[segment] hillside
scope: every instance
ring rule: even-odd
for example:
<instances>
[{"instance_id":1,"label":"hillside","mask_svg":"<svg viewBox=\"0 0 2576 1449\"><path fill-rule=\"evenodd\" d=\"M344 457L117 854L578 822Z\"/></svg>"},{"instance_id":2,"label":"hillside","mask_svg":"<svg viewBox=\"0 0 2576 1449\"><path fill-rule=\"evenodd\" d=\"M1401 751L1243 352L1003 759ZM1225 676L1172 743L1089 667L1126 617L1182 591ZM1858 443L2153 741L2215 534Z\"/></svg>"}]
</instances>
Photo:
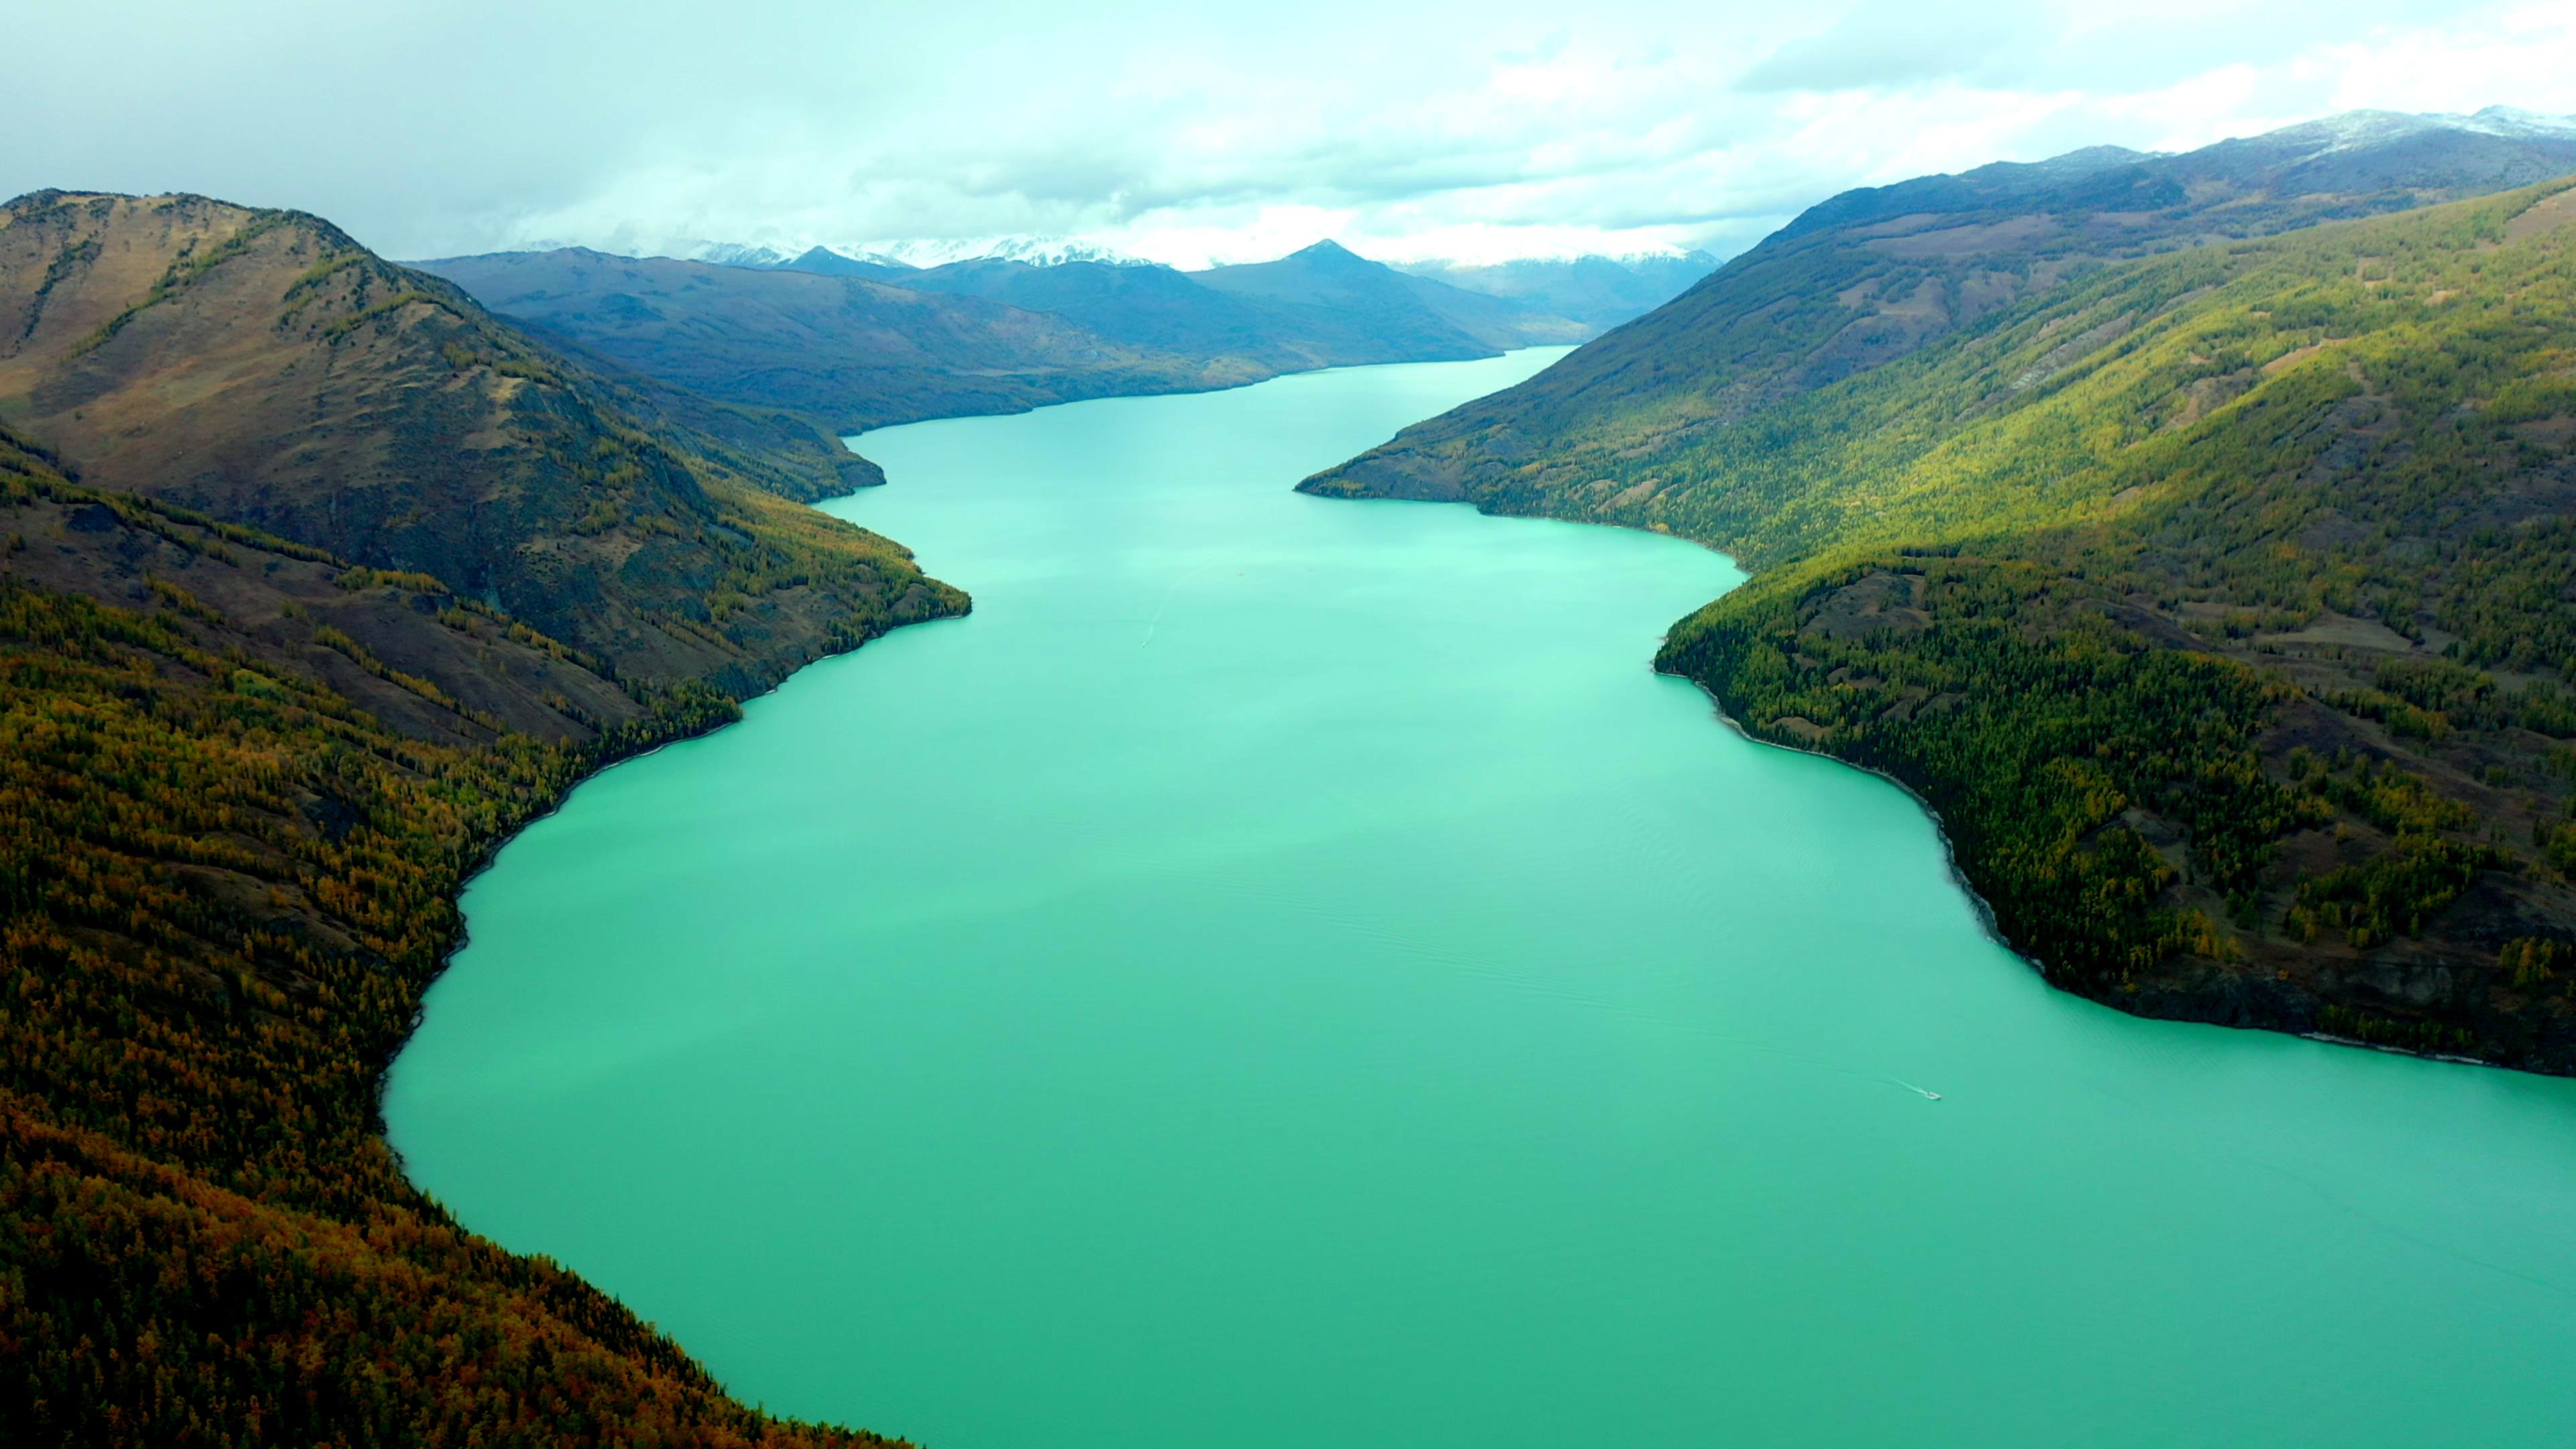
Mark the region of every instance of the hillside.
<instances>
[{"instance_id":1,"label":"hillside","mask_svg":"<svg viewBox=\"0 0 2576 1449\"><path fill-rule=\"evenodd\" d=\"M900 549L784 503L758 485L814 471L813 453L761 449L757 428L721 441L654 409L642 386L616 383L528 341L446 284L380 261L319 219L186 197L140 198L39 193L0 210L0 422L41 443L78 479L246 524L372 567L425 573L643 678L714 678L736 693L758 688L844 641L841 619L887 568L911 571Z\"/></svg>"},{"instance_id":2,"label":"hillside","mask_svg":"<svg viewBox=\"0 0 2576 1449\"><path fill-rule=\"evenodd\" d=\"M1348 496L1466 499L1489 509L1644 523L1683 503L1664 494L1701 486L1687 460L1729 426L1756 421L1778 403L1893 361L2050 292L2109 262L2505 190L2576 170L2576 126L2494 111L2467 118L2358 113L2167 157L2098 147L2032 165L2001 164L1840 195L1822 203L1665 306L1588 344L1532 380L1423 423L1314 481L1313 489Z\"/></svg>"},{"instance_id":3,"label":"hillside","mask_svg":"<svg viewBox=\"0 0 2576 1449\"><path fill-rule=\"evenodd\" d=\"M378 1130L378 1082L459 933L456 892L498 843L602 764L736 718L738 698L812 657L966 605L891 543L788 504L753 485L810 468L800 444L766 454L626 403L668 394L595 374L492 321L452 287L388 266L315 218L206 201L42 193L0 210L0 755L0 999L0 1389L14 1444L593 1442L859 1446L874 1436L782 1423L736 1403L678 1348L577 1277L470 1236L409 1185Z\"/></svg>"},{"instance_id":4,"label":"hillside","mask_svg":"<svg viewBox=\"0 0 2576 1449\"><path fill-rule=\"evenodd\" d=\"M2576 190L2560 182L2497 197L2203 248L2102 270L1978 329L1710 433L1656 524L1741 548L1765 570L1672 630L1658 666L1699 680L1753 736L1885 770L1924 796L1946 822L1961 869L2014 943L2059 984L2141 1013L2303 1031L2576 1074L2576 532Z\"/></svg>"},{"instance_id":5,"label":"hillside","mask_svg":"<svg viewBox=\"0 0 2576 1449\"><path fill-rule=\"evenodd\" d=\"M1090 397L1219 387L1254 380L1255 374L1215 361L1116 342L1058 316L970 295L945 295L856 276L612 256L582 249L442 259L418 265L457 284L483 303L555 340L707 398L752 409L785 411L840 434L932 417L1011 412Z\"/></svg>"}]
</instances>

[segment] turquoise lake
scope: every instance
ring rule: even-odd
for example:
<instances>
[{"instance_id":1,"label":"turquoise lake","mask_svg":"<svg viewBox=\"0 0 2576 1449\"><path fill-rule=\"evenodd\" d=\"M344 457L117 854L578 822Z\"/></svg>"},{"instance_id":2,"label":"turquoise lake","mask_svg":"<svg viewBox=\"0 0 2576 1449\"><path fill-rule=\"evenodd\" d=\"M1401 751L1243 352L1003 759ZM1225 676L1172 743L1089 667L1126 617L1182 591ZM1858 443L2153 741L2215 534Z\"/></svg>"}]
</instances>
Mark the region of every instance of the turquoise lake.
<instances>
[{"instance_id":1,"label":"turquoise lake","mask_svg":"<svg viewBox=\"0 0 2576 1449\"><path fill-rule=\"evenodd\" d=\"M826 507L900 540L976 601L972 617L909 629L802 672L724 731L606 771L507 847L464 897L471 935L390 1078L385 1114L413 1177L478 1232L564 1261L678 1338L742 1399L954 1449L1822 1445L1828 1446L2576 1444L2576 1083L2123 1015L2055 992L1984 933L1925 814L1894 786L1831 762L1747 743L1692 686L1649 672L1663 628L1741 577L1723 558L1672 538L1415 505L1298 497L1297 479L1553 358L1537 351L1491 361L1309 373L1227 393L1095 402L869 434L890 485Z\"/></svg>"}]
</instances>

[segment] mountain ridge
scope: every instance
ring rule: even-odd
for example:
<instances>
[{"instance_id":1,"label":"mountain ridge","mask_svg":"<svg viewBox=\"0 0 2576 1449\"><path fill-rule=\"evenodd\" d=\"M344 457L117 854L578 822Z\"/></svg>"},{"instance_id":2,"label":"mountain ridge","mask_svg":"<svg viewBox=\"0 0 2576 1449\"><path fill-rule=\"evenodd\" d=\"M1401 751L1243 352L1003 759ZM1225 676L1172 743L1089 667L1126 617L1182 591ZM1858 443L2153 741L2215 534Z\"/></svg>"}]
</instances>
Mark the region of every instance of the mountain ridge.
<instances>
[{"instance_id":1,"label":"mountain ridge","mask_svg":"<svg viewBox=\"0 0 2576 1449\"><path fill-rule=\"evenodd\" d=\"M1672 301L1588 344L1529 381L1425 422L1300 486L1336 494L1478 501L1504 511L1569 508L1581 517L1611 516L1568 490L1601 477L1659 478L1658 461L1763 408L1901 357L2111 261L2511 188L2576 169L2576 129L2503 137L2440 118L2367 116L2346 127L2320 121L2168 156L2054 172L2050 162L2003 165L1842 193L1818 204Z\"/></svg>"},{"instance_id":2,"label":"mountain ridge","mask_svg":"<svg viewBox=\"0 0 2576 1449\"><path fill-rule=\"evenodd\" d=\"M495 310L640 373L729 404L793 412L837 433L962 413L1005 412L1115 392L1173 391L1237 380L1210 362L1116 344L1063 319L975 296L945 296L869 278L566 250L431 260L419 266L458 283Z\"/></svg>"},{"instance_id":3,"label":"mountain ridge","mask_svg":"<svg viewBox=\"0 0 2576 1449\"><path fill-rule=\"evenodd\" d=\"M543 333L551 342L755 417L834 434L936 417L1009 412L1092 397L1208 390L1323 366L1472 358L1586 335L1584 325L1510 301L1406 275L1327 243L1260 267L1188 274L1161 265L981 258L928 268L887 268L833 254L760 268L613 255L583 248L438 259L416 265L465 287L485 305Z\"/></svg>"}]
</instances>

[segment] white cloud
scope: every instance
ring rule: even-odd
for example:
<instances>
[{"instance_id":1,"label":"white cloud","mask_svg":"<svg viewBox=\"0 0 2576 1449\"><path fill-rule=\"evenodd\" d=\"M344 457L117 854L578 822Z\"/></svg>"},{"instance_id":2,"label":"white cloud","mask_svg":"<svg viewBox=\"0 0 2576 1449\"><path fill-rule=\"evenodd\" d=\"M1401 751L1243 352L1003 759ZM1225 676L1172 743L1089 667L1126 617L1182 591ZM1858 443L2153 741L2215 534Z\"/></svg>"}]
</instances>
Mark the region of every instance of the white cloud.
<instances>
[{"instance_id":1,"label":"white cloud","mask_svg":"<svg viewBox=\"0 0 2576 1449\"><path fill-rule=\"evenodd\" d=\"M1181 264L1269 255L1329 234L1381 256L1504 255L1697 243L1731 252L1832 191L2102 142L2169 150L2346 108L2576 110L2576 6L2385 0L2170 0L2125 6L2022 0L1937 9L1902 0L1807 5L1617 3L1580 10L1528 0L1401 6L1320 0L1289 7L687 5L668 0L510 5L497 0L255 0L213 5L21 0L12 50L40 60L19 70L0 192L50 185L198 190L323 212L397 256L488 249L546 239L646 251L701 237L790 247L1028 234L1079 237Z\"/></svg>"}]
</instances>

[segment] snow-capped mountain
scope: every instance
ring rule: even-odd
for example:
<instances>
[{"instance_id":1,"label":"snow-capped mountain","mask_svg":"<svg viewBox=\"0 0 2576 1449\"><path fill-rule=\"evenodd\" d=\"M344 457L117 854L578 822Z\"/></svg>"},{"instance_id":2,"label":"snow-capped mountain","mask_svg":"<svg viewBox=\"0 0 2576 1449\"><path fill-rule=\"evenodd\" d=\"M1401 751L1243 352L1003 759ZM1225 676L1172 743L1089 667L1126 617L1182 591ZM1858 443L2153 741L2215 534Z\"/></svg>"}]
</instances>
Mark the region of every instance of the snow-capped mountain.
<instances>
[{"instance_id":1,"label":"snow-capped mountain","mask_svg":"<svg viewBox=\"0 0 2576 1449\"><path fill-rule=\"evenodd\" d=\"M797 254L763 246L724 242L697 242L669 252L675 259L703 261L722 265L769 269L782 266Z\"/></svg>"},{"instance_id":2,"label":"snow-capped mountain","mask_svg":"<svg viewBox=\"0 0 2576 1449\"><path fill-rule=\"evenodd\" d=\"M850 261L899 268L928 268L965 260L1002 259L1043 267L1078 261L1120 266L1153 265L1144 259L1095 243L1073 239L1008 236L965 240L919 239L853 245L822 243L824 249ZM810 253L815 243L789 247L710 241L676 243L664 253L677 259L774 270Z\"/></svg>"},{"instance_id":3,"label":"snow-capped mountain","mask_svg":"<svg viewBox=\"0 0 2576 1449\"><path fill-rule=\"evenodd\" d=\"M2554 136L2576 134L2576 116L2550 116L2504 106L2491 106L2466 117L2442 117L2461 128L2501 136Z\"/></svg>"},{"instance_id":4,"label":"snow-capped mountain","mask_svg":"<svg viewBox=\"0 0 2576 1449\"><path fill-rule=\"evenodd\" d=\"M1077 262L1124 266L1152 264L1143 259L1096 243L1073 239L1010 236L962 240L910 240L875 243L862 248L833 248L860 259L901 263L924 268L965 260L1003 259L1042 267Z\"/></svg>"}]
</instances>

